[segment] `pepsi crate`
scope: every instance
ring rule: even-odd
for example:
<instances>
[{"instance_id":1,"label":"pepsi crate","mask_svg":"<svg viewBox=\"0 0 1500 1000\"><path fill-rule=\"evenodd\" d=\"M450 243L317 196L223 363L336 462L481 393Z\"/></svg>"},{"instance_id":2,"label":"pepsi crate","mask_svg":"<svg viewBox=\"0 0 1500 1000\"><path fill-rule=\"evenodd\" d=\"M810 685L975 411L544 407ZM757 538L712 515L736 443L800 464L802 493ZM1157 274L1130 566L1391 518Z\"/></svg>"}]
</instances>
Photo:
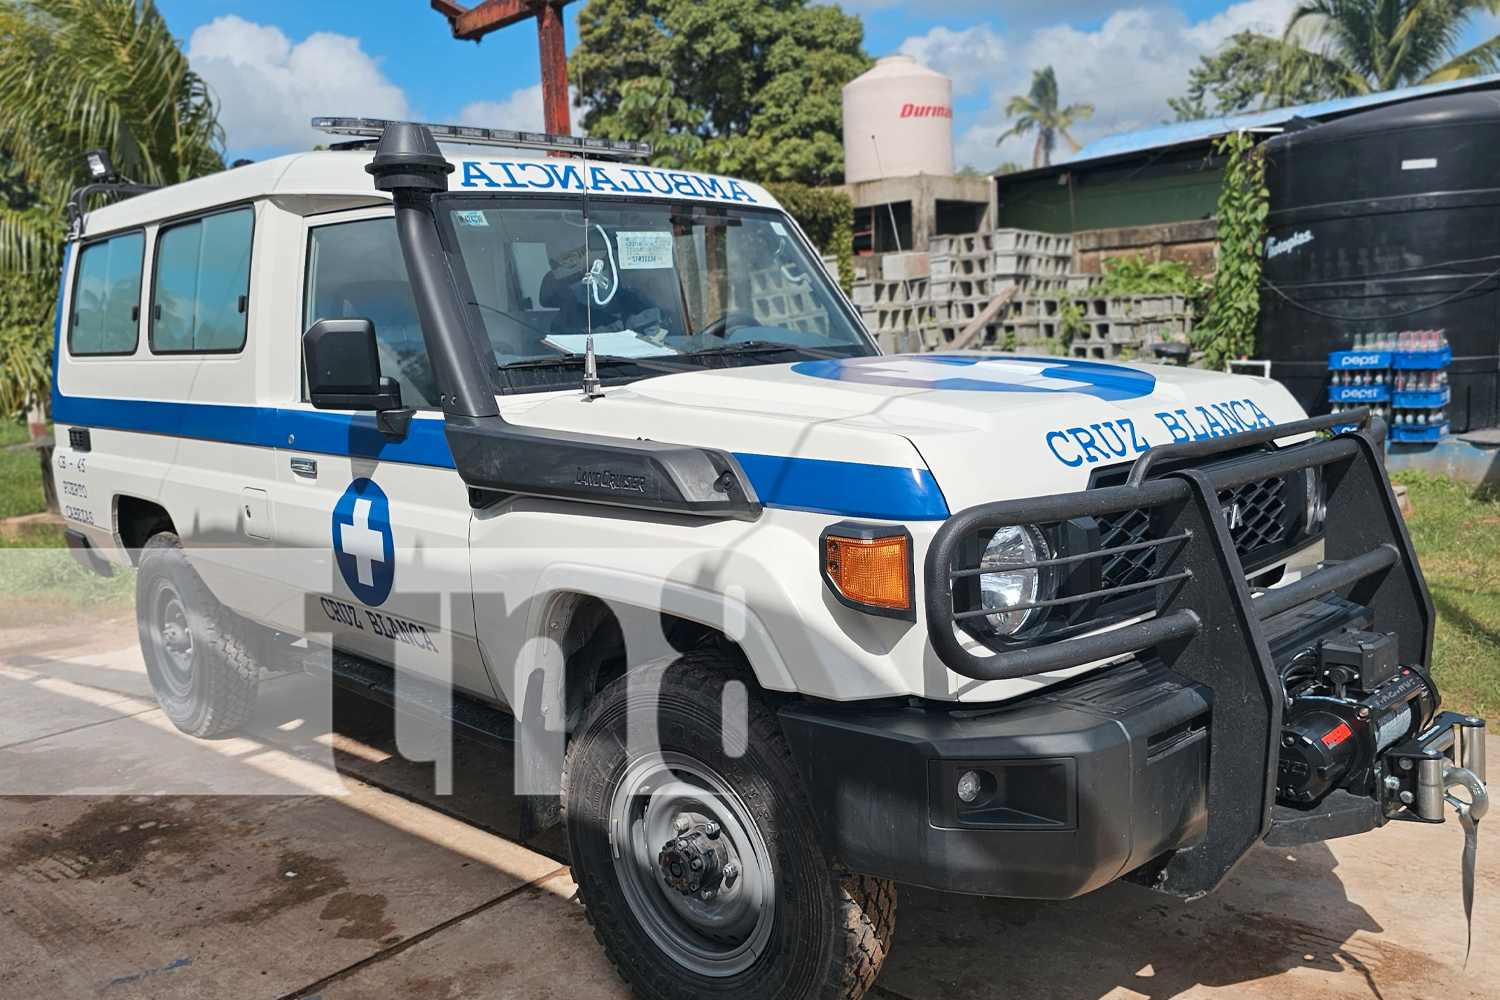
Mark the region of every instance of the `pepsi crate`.
<instances>
[{"instance_id":1,"label":"pepsi crate","mask_svg":"<svg viewBox=\"0 0 1500 1000\"><path fill-rule=\"evenodd\" d=\"M1398 443L1427 443L1436 442L1449 434L1449 424L1445 422L1441 425L1431 426L1393 426L1389 428L1389 440Z\"/></svg>"},{"instance_id":2,"label":"pepsi crate","mask_svg":"<svg viewBox=\"0 0 1500 1000\"><path fill-rule=\"evenodd\" d=\"M1329 370L1382 369L1391 367L1392 351L1336 351L1329 354Z\"/></svg>"},{"instance_id":3,"label":"pepsi crate","mask_svg":"<svg viewBox=\"0 0 1500 1000\"><path fill-rule=\"evenodd\" d=\"M1417 370L1426 370L1442 368L1450 364L1452 359L1451 347L1445 347L1436 351L1399 351L1394 353L1391 366L1398 369Z\"/></svg>"},{"instance_id":4,"label":"pepsi crate","mask_svg":"<svg viewBox=\"0 0 1500 1000\"><path fill-rule=\"evenodd\" d=\"M1445 386L1435 390L1404 390L1395 392L1392 398L1394 408L1411 409L1423 409L1447 406L1451 401L1451 389ZM1348 387L1352 388L1375 388L1373 387Z\"/></svg>"},{"instance_id":5,"label":"pepsi crate","mask_svg":"<svg viewBox=\"0 0 1500 1000\"><path fill-rule=\"evenodd\" d=\"M1387 401L1390 397L1390 389L1387 385L1329 386L1329 399L1333 402L1344 402L1377 403Z\"/></svg>"}]
</instances>

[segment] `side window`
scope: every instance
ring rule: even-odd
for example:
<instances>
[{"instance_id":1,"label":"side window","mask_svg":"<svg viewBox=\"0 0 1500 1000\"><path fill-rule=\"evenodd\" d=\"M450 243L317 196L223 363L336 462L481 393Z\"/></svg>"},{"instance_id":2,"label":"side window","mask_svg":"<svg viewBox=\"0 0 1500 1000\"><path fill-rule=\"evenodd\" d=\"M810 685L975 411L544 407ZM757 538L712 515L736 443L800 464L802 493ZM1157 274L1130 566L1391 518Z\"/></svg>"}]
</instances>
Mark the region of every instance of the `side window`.
<instances>
[{"instance_id":1,"label":"side window","mask_svg":"<svg viewBox=\"0 0 1500 1000\"><path fill-rule=\"evenodd\" d=\"M253 210L243 208L198 219L163 230L158 240L150 342L154 352L220 352L241 350L246 337Z\"/></svg>"},{"instance_id":2,"label":"side window","mask_svg":"<svg viewBox=\"0 0 1500 1000\"><path fill-rule=\"evenodd\" d=\"M437 405L438 395L405 267L393 218L378 218L321 226L311 230L309 242L304 329L321 318L368 318L374 323L378 340L382 373L401 382L403 404L428 408Z\"/></svg>"},{"instance_id":3,"label":"side window","mask_svg":"<svg viewBox=\"0 0 1500 1000\"><path fill-rule=\"evenodd\" d=\"M69 350L73 355L131 354L137 345L144 244L144 233L133 232L91 244L82 249L76 274L68 341Z\"/></svg>"}]
</instances>

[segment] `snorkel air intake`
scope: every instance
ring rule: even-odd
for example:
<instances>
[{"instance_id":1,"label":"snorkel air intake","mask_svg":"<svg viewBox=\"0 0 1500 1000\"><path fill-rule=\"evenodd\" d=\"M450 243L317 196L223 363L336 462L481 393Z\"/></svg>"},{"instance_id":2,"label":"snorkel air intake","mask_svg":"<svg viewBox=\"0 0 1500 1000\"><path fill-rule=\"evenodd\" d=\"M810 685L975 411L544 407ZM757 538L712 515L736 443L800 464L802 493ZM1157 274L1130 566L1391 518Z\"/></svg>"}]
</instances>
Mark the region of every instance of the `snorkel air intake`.
<instances>
[{"instance_id":1,"label":"snorkel air intake","mask_svg":"<svg viewBox=\"0 0 1500 1000\"><path fill-rule=\"evenodd\" d=\"M476 506L486 506L507 495L548 497L708 517L756 520L763 508L734 456L724 451L633 439L580 434L510 425L500 414L491 373L496 364L483 323L467 306L442 241L432 196L447 192L447 177L453 170L425 125L393 122L384 128L373 160L366 167L377 189L393 195L396 225L420 323L445 417L445 434L458 471Z\"/></svg>"}]
</instances>

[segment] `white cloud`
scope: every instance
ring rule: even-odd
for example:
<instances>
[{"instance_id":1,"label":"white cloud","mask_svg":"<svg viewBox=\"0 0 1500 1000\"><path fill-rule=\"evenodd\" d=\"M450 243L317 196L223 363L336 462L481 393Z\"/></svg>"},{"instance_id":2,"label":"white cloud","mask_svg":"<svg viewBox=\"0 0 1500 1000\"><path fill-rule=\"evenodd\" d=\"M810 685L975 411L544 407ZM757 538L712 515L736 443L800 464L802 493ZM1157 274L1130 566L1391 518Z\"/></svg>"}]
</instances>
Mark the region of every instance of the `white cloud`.
<instances>
[{"instance_id":1,"label":"white cloud","mask_svg":"<svg viewBox=\"0 0 1500 1000\"><path fill-rule=\"evenodd\" d=\"M456 123L480 127L541 132L544 128L543 94L541 84L516 89L505 99L498 101L476 101L465 105L457 115Z\"/></svg>"},{"instance_id":2,"label":"white cloud","mask_svg":"<svg viewBox=\"0 0 1500 1000\"><path fill-rule=\"evenodd\" d=\"M358 38L329 32L316 32L294 45L278 27L253 23L235 15L224 15L193 31L187 51L191 66L211 85L220 103L220 121L224 125L230 147L237 150L304 149L330 141L327 135L312 130L308 123L314 115L342 115L400 119L408 117L408 104L404 92L385 77L376 58L363 51Z\"/></svg>"},{"instance_id":3,"label":"white cloud","mask_svg":"<svg viewBox=\"0 0 1500 1000\"><path fill-rule=\"evenodd\" d=\"M974 16L1001 16L1008 25L1029 25L1062 17L1090 19L1105 15L1118 6L1116 0L1052 0L1044 5L1033 0L925 0L921 5L922 14L928 16L951 14ZM900 7L912 7L910 0L838 0L838 6L850 13L861 13ZM1164 7L1169 0L1156 0Z\"/></svg>"},{"instance_id":4,"label":"white cloud","mask_svg":"<svg viewBox=\"0 0 1500 1000\"><path fill-rule=\"evenodd\" d=\"M991 81L998 68L1007 65L1007 47L1004 39L986 24L958 31L941 26L934 28L925 35L908 38L899 46L898 53L912 56L921 64L947 74L953 81L955 94L961 95L984 89Z\"/></svg>"},{"instance_id":5,"label":"white cloud","mask_svg":"<svg viewBox=\"0 0 1500 1000\"><path fill-rule=\"evenodd\" d=\"M1083 31L1061 22L1029 31L1024 40L1003 37L984 25L958 33L942 27L906 40L899 50L954 78L957 93L988 93L988 102L956 135L956 162L986 168L1007 160L1030 166L1034 137L1010 138L997 150L994 140L1009 126L1002 109L1011 96L1027 92L1032 71L1051 65L1057 75L1062 103L1092 103L1096 113L1070 131L1081 144L1104 134L1151 126L1172 117L1165 100L1185 92L1188 71L1235 33L1249 29L1278 34L1288 18L1296 0L1243 0L1208 18L1193 22L1176 9L1134 8L1114 11L1095 31ZM1056 156L1068 155L1063 143Z\"/></svg>"}]
</instances>

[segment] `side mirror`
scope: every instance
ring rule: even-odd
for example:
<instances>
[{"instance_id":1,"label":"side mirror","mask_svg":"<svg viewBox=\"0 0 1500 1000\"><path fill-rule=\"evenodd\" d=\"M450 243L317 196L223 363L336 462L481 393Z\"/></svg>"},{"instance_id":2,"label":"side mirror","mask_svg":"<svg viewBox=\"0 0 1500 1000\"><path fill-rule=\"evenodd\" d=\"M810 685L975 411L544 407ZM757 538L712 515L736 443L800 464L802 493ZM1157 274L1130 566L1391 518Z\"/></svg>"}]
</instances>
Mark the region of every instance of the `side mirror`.
<instances>
[{"instance_id":1,"label":"side mirror","mask_svg":"<svg viewBox=\"0 0 1500 1000\"><path fill-rule=\"evenodd\" d=\"M413 411L402 406L400 386L395 379L381 375L376 335L373 322L365 318L325 318L314 323L303 335L303 351L310 401L315 408L376 411L379 428L388 436L399 440L405 437Z\"/></svg>"}]
</instances>

